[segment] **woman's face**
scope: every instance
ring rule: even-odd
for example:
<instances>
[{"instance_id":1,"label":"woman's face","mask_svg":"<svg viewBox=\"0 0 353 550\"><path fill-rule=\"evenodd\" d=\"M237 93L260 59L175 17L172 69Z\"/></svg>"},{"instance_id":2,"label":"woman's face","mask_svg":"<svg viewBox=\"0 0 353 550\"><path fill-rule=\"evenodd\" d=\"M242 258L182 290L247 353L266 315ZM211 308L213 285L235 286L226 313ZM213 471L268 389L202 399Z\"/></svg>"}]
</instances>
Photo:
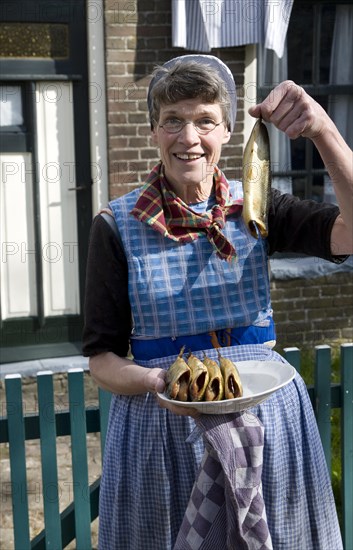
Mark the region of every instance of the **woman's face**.
<instances>
[{"instance_id":1,"label":"woman's face","mask_svg":"<svg viewBox=\"0 0 353 550\"><path fill-rule=\"evenodd\" d=\"M159 147L161 160L164 166L164 173L169 183L178 196L187 203L195 200L204 200L212 190L214 166L219 161L223 144L228 142L230 138L230 133L225 123L220 124L207 134L203 135L199 134L193 124L186 124L178 134L168 134L161 126L167 121L176 119L183 122L187 121L195 123L204 119L212 120L216 124L222 122L223 118L221 107L218 103L202 103L199 98L182 100L174 104L161 106L158 124L152 131L152 137L155 144Z\"/></svg>"}]
</instances>

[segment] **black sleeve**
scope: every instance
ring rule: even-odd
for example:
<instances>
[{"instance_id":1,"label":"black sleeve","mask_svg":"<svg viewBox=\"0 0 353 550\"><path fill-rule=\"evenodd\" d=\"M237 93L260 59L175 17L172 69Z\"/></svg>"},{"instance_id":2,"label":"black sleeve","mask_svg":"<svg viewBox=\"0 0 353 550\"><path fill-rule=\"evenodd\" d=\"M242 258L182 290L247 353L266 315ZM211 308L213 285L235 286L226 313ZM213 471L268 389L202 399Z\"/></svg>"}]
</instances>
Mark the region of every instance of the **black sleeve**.
<instances>
[{"instance_id":1,"label":"black sleeve","mask_svg":"<svg viewBox=\"0 0 353 550\"><path fill-rule=\"evenodd\" d=\"M123 357L127 355L129 347L129 339L131 332L131 313L128 295L128 273L126 257L121 243L111 228L99 214L93 221L91 228L86 275L83 341L83 356L91 356L107 351L111 351L118 355Z\"/></svg>"},{"instance_id":2,"label":"black sleeve","mask_svg":"<svg viewBox=\"0 0 353 550\"><path fill-rule=\"evenodd\" d=\"M281 194L278 190L273 189L268 221L269 227L268 243L270 256L275 252L287 252L303 254L322 258L337 263L344 261L348 256L334 256L331 252L331 235L332 227L339 213L338 207L331 204L321 203L311 200L301 200L289 194Z\"/></svg>"}]
</instances>

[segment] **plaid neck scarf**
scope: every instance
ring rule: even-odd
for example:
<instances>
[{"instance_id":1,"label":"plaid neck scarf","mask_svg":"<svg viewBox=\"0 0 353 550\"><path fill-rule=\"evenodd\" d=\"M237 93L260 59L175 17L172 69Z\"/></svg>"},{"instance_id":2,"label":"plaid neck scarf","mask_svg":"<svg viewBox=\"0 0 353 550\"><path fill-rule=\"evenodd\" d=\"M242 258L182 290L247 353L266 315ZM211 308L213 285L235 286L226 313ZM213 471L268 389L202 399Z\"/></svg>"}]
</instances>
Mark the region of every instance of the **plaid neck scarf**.
<instances>
[{"instance_id":1,"label":"plaid neck scarf","mask_svg":"<svg viewBox=\"0 0 353 550\"><path fill-rule=\"evenodd\" d=\"M234 248L221 231L225 224L227 215L234 214L241 214L243 199L233 201L230 192L228 183L223 173L216 166L214 174L214 179L216 203L210 211L201 214L194 211L171 190L164 176L161 162L153 168L133 209L130 213L138 220L146 223L162 235L175 241L185 243L193 241L205 234L221 259L231 261L236 259L236 252Z\"/></svg>"}]
</instances>

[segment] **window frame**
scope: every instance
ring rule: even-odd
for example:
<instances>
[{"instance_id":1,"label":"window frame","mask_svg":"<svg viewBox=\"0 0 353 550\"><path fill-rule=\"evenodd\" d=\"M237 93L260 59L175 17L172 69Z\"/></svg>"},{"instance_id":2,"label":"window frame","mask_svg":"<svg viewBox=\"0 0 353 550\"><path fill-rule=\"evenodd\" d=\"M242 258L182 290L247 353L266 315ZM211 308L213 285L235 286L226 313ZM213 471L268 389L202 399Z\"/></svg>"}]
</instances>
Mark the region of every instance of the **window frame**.
<instances>
[{"instance_id":1,"label":"window frame","mask_svg":"<svg viewBox=\"0 0 353 550\"><path fill-rule=\"evenodd\" d=\"M331 96L347 95L352 93L352 86L323 83L320 80L320 41L321 33L320 28L322 20L322 9L328 5L337 6L337 3L329 0L310 1L313 11L313 19L315 23L312 36L313 53L312 58L312 83L305 83L296 81L309 95L320 101L320 98L328 98ZM326 176L328 173L324 166L320 168L313 167L313 157L316 149L311 140L299 137L298 140L305 140L304 151L305 149L305 160L303 168L299 169L281 170L276 170L273 166L272 176L281 178L294 178L298 177L305 178L304 191L302 198L316 200L313 193L313 184L315 176ZM261 81L261 76L264 72L261 63L261 56L258 55L257 79L258 83L257 89L258 101L261 102L272 90L276 83L270 84L263 84ZM294 1L293 9L304 5L308 8L309 2ZM339 4L350 4L349 0L341 0ZM287 37L291 30L291 24L289 21L288 32ZM288 78L291 79L290 74L290 70Z\"/></svg>"}]
</instances>

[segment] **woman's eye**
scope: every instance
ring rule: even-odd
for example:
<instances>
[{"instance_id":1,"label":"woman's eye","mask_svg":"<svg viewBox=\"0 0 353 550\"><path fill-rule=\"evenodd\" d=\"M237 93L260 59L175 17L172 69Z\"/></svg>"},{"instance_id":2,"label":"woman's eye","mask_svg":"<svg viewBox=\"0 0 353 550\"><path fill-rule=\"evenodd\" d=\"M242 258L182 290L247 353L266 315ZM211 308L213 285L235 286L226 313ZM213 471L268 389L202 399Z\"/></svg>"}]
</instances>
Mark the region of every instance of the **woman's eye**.
<instances>
[{"instance_id":1,"label":"woman's eye","mask_svg":"<svg viewBox=\"0 0 353 550\"><path fill-rule=\"evenodd\" d=\"M198 121L198 124L203 125L213 125L216 123L212 120L214 119L207 118L203 118Z\"/></svg>"},{"instance_id":2,"label":"woman's eye","mask_svg":"<svg viewBox=\"0 0 353 550\"><path fill-rule=\"evenodd\" d=\"M171 119L167 119L164 124L174 125L178 125L182 122L178 119L174 118L169 118Z\"/></svg>"}]
</instances>

